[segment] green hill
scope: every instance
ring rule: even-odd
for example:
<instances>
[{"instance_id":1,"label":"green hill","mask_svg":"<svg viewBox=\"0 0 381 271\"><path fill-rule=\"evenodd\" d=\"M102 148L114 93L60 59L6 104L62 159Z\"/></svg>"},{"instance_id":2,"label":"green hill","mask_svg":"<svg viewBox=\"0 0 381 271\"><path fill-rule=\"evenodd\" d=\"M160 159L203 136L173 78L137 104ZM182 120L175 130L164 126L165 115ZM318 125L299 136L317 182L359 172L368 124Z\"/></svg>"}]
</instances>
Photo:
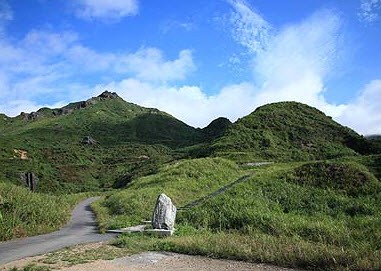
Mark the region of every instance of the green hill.
<instances>
[{"instance_id":1,"label":"green hill","mask_svg":"<svg viewBox=\"0 0 381 271\"><path fill-rule=\"evenodd\" d=\"M335 122L317 109L295 102L274 103L257 108L254 112L232 124L227 118L218 118L202 129L196 129L157 109L143 107L124 101L115 93L106 91L101 94L86 101L76 102L57 109L42 108L36 112L24 113L12 118L0 115L0 178L19 185L25 183L21 176L28 172L33 172L38 178L37 190L43 192L76 192L104 190L123 187L137 177L155 173L162 164L183 158L196 158L212 156L220 156L243 162L262 160L281 161L326 159L372 153L381 148L375 140L369 140Z\"/></svg>"},{"instance_id":2,"label":"green hill","mask_svg":"<svg viewBox=\"0 0 381 271\"><path fill-rule=\"evenodd\" d=\"M344 156L348 156L360 154L369 154L376 151L373 143L361 136L352 130L337 123L320 111L312 107L296 102L280 102L266 105L258 108L252 113L236 122L219 138L214 142L212 147L214 155L219 156L225 156L240 160L250 159L257 160L282 160L286 161L295 160L306 160L327 159Z\"/></svg>"},{"instance_id":3,"label":"green hill","mask_svg":"<svg viewBox=\"0 0 381 271\"><path fill-rule=\"evenodd\" d=\"M168 114L155 109L142 107L125 101L115 94L106 91L97 97L81 102L73 103L59 109L52 109L44 108L30 114L22 113L18 116L13 118L2 117L0 124L1 131L0 138L0 178L9 180L14 183L21 184L20 173L32 171L39 177L39 190L46 192L58 191L75 192L104 189L111 187L122 178L144 175L155 171L158 165L176 158L175 149L195 144L201 141L202 137L199 130L187 125Z\"/></svg>"}]
</instances>

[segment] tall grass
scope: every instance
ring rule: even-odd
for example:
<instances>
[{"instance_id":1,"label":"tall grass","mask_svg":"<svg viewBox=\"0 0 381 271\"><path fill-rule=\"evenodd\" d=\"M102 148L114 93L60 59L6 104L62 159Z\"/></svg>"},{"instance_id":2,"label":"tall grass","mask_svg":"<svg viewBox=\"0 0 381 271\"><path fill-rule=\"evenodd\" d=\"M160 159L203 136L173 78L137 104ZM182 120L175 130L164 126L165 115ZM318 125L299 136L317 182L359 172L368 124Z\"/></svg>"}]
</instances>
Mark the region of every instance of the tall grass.
<instances>
[{"instance_id":1,"label":"tall grass","mask_svg":"<svg viewBox=\"0 0 381 271\"><path fill-rule=\"evenodd\" d=\"M173 163L162 167L157 174L137 179L130 184L127 188L108 197L101 203L97 203L93 205L100 220L100 227L117 228L133 225L139 223L143 220L150 220L157 196L162 193L166 193L177 207L183 206L190 202L213 192L222 186L235 180L243 174L242 170L233 162L219 158L201 158L203 159L186 160Z\"/></svg>"},{"instance_id":2,"label":"tall grass","mask_svg":"<svg viewBox=\"0 0 381 271\"><path fill-rule=\"evenodd\" d=\"M318 162L309 164L298 163L292 164L279 164L256 170L256 174L248 181L239 184L222 194L210 199L194 208L178 213L176 236L165 240L156 239L154 247L150 244L151 249L165 250L216 257L270 263L285 266L324 270L381 270L381 193L379 189L371 190L367 187L379 188L379 181L364 167L351 163L328 163ZM117 245L128 246L130 236L120 237ZM317 175L315 180L308 173L320 171L328 171ZM344 178L338 186L333 180L340 180L339 175ZM212 172L220 170L211 166L208 171ZM354 193L355 186L361 193ZM128 196L128 188L123 195ZM357 182L360 175L361 183Z\"/></svg>"},{"instance_id":3,"label":"tall grass","mask_svg":"<svg viewBox=\"0 0 381 271\"><path fill-rule=\"evenodd\" d=\"M0 183L0 241L10 240L9 239L28 236L50 232L57 229L69 220L71 214L71 210L78 201L86 196L85 194L79 195L61 196L57 196L33 193L27 189L10 184Z\"/></svg>"}]
</instances>

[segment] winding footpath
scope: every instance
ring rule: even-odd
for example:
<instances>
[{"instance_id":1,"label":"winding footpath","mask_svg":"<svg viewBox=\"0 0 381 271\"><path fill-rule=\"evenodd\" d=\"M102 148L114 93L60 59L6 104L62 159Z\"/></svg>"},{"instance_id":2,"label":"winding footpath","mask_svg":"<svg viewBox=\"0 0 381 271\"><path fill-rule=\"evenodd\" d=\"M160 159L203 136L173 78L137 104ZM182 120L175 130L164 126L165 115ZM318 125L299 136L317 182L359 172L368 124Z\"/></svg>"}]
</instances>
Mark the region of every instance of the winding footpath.
<instances>
[{"instance_id":1,"label":"winding footpath","mask_svg":"<svg viewBox=\"0 0 381 271\"><path fill-rule=\"evenodd\" d=\"M84 243L96 242L109 240L115 237L115 234L99 234L96 226L95 216L90 207L91 203L98 199L98 197L93 197L80 202L73 211L71 219L68 224L58 231L52 233L31 237L0 243L0 265L27 257L34 256L58 250L66 247Z\"/></svg>"}]
</instances>

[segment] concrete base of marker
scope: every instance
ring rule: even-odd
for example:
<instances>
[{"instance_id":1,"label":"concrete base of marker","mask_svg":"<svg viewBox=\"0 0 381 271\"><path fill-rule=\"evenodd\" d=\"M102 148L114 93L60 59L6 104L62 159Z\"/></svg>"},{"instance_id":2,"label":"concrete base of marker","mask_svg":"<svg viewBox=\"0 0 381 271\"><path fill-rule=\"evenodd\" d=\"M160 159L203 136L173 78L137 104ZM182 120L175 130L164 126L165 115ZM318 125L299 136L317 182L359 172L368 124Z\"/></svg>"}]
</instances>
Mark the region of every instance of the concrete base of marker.
<instances>
[{"instance_id":1,"label":"concrete base of marker","mask_svg":"<svg viewBox=\"0 0 381 271\"><path fill-rule=\"evenodd\" d=\"M131 227L124 228L112 230L108 230L105 232L112 233L143 233L151 235L161 236L163 237L168 236L172 236L174 232L174 230L158 229L147 229L145 228L149 225L146 224L144 225L139 225Z\"/></svg>"},{"instance_id":2,"label":"concrete base of marker","mask_svg":"<svg viewBox=\"0 0 381 271\"><path fill-rule=\"evenodd\" d=\"M158 236L164 237L168 236L172 236L175 230L173 229L174 230L158 229L148 229L143 232L145 233Z\"/></svg>"}]
</instances>

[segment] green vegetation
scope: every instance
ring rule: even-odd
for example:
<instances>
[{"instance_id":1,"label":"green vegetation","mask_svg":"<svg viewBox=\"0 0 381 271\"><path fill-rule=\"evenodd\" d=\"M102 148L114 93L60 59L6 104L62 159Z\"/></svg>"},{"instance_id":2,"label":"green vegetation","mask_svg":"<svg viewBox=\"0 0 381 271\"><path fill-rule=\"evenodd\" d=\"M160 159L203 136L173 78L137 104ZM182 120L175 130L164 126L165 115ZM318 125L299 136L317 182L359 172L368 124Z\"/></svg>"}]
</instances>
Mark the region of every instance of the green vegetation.
<instances>
[{"instance_id":1,"label":"green vegetation","mask_svg":"<svg viewBox=\"0 0 381 271\"><path fill-rule=\"evenodd\" d=\"M34 264L30 264L20 269L16 267L10 269L9 271L48 271L53 270L46 266L39 266Z\"/></svg>"},{"instance_id":2,"label":"green vegetation","mask_svg":"<svg viewBox=\"0 0 381 271\"><path fill-rule=\"evenodd\" d=\"M123 101L120 97L102 98L103 94L84 102L87 106L76 103L69 105L63 109L50 110L45 108L38 111L39 117L34 120L24 120L23 115L13 118L4 118L0 125L0 179L7 180L15 184L20 184L20 172L33 171L39 178L38 191L48 193L74 193L88 191L99 191L122 186L134 178L155 172L160 165L178 158L184 153L175 153L176 149L181 148L198 143L202 141L201 131L187 125L167 114L156 109L145 108ZM90 145L82 143L83 139L88 136L95 140L95 144ZM70 113L58 115L52 113L65 110L71 109ZM20 156L21 151L25 153L24 157Z\"/></svg>"},{"instance_id":3,"label":"green vegetation","mask_svg":"<svg viewBox=\"0 0 381 271\"><path fill-rule=\"evenodd\" d=\"M175 162L161 168L157 174L141 178L131 182L127 189L114 193L106 198L101 204L100 202L93 204L102 231L105 228L119 228L138 224L143 220L150 220L155 203L158 195L164 193L170 196L175 205L179 207L199 198L207 195L213 192L222 186L227 184L239 178L243 173L236 164L227 160L219 158L203 158L201 159L187 160Z\"/></svg>"},{"instance_id":4,"label":"green vegetation","mask_svg":"<svg viewBox=\"0 0 381 271\"><path fill-rule=\"evenodd\" d=\"M223 194L210 199L197 207L178 212L176 236L166 239L153 239L145 245L143 238L141 246L154 250L168 250L178 252L241 260L266 262L284 266L326 270L378 270L381 266L381 226L381 195L380 182L364 167L356 163L328 162L281 164L255 170L255 174L247 181L234 186ZM132 200L134 208L123 210L117 215L113 214L113 219L122 220L122 216L136 217L138 213L127 214L132 209L141 214L140 219L146 219L155 198L153 193L151 200L142 197L147 194L147 190L140 189L133 191L134 196ZM132 196L128 189L108 199L102 205L114 210ZM135 237L127 235L118 239L117 246L130 247ZM183 188L178 187L181 191L172 190L166 192L171 196L183 193ZM220 169L216 167L208 167L209 174L216 174ZM146 183L145 177L135 181L137 185ZM337 185L334 180L346 180L346 186L342 182ZM188 198L183 194L181 205ZM150 179L156 178L160 184L159 176L153 175ZM361 192L353 194L355 188ZM314 172L319 172L314 179ZM174 171L168 167L167 172ZM147 207L146 201L151 201ZM301 176L307 176L306 180Z\"/></svg>"},{"instance_id":5,"label":"green vegetation","mask_svg":"<svg viewBox=\"0 0 381 271\"><path fill-rule=\"evenodd\" d=\"M344 127L337 123L320 111L316 109L306 105L294 102L282 102L267 105L257 108L253 113L239 120L231 126L223 136L219 138L213 143L212 147L214 155L228 157L240 161L256 160L285 161L299 161L329 159L345 156L352 156L358 154L368 154L381 151L371 142L348 128Z\"/></svg>"},{"instance_id":6,"label":"green vegetation","mask_svg":"<svg viewBox=\"0 0 381 271\"><path fill-rule=\"evenodd\" d=\"M7 182L0 182L0 241L54 230L66 221L72 208L81 195L71 194L86 191L106 191L101 201L93 203L101 231L139 224L143 220L150 220L157 195L164 193L171 197L176 207L183 207L224 187L228 189L222 193L209 198L194 207L179 209L176 236L165 239L140 235L124 235L114 243L129 252L148 250L165 250L216 257L271 263L284 266L326 270L381 270L381 146L379 137L366 138L335 122L317 109L295 102L274 103L257 108L254 112L232 124L226 118L219 118L203 129L195 129L161 111L125 102L115 94L106 92L85 102L72 103L61 109L44 108L31 115L23 114L14 118L0 115L0 179ZM89 250L80 257L62 253L45 260L76 263L98 258L102 251ZM22 187L20 173L33 172L39 177L37 193L33 193ZM249 162L273 161L278 163L261 167L251 167ZM236 183L243 175L248 177ZM104 252L111 255L115 252Z\"/></svg>"},{"instance_id":7,"label":"green vegetation","mask_svg":"<svg viewBox=\"0 0 381 271\"><path fill-rule=\"evenodd\" d=\"M26 189L10 184L0 183L0 241L8 240L14 238L22 237L50 232L56 230L68 221L70 217L72 208L79 200L89 196L84 194L80 195L55 196L33 193Z\"/></svg>"}]
</instances>

